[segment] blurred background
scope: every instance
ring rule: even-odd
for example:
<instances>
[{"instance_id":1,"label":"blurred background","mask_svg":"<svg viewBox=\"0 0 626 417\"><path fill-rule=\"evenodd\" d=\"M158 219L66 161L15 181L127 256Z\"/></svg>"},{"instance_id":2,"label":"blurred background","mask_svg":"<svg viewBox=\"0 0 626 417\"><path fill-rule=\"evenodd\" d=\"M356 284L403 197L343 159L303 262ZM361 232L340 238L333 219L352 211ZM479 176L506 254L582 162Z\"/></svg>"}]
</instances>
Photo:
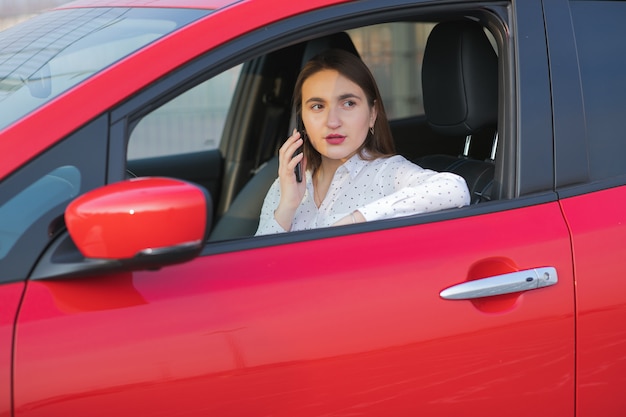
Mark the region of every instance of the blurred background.
<instances>
[{"instance_id":1,"label":"blurred background","mask_svg":"<svg viewBox=\"0 0 626 417\"><path fill-rule=\"evenodd\" d=\"M35 14L47 9L69 2L69 0L0 0L0 31Z\"/></svg>"}]
</instances>

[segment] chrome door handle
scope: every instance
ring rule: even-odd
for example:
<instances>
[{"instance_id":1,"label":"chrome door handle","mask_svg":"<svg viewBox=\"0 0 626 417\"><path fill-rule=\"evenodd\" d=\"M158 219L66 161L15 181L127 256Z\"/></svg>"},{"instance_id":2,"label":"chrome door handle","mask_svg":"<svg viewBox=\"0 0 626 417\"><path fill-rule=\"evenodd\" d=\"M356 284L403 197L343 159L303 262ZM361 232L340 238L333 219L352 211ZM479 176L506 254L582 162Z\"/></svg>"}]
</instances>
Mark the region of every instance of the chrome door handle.
<instances>
[{"instance_id":1,"label":"chrome door handle","mask_svg":"<svg viewBox=\"0 0 626 417\"><path fill-rule=\"evenodd\" d=\"M447 288L440 292L441 297L448 300L466 300L525 291L532 290L554 285L558 282L557 273L555 267L541 267L532 269L514 272L486 278L466 282Z\"/></svg>"}]
</instances>

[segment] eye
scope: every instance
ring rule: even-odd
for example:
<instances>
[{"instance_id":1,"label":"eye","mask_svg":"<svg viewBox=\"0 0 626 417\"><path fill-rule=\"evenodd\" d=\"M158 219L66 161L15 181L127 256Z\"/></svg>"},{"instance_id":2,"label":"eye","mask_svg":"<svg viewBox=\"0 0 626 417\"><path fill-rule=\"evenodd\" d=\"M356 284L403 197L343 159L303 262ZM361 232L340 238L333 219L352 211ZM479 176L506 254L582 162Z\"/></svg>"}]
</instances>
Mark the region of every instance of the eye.
<instances>
[{"instance_id":1,"label":"eye","mask_svg":"<svg viewBox=\"0 0 626 417\"><path fill-rule=\"evenodd\" d=\"M310 109L314 111L318 111L322 109L323 109L323 105L318 103L314 104L313 103L310 107Z\"/></svg>"},{"instance_id":2,"label":"eye","mask_svg":"<svg viewBox=\"0 0 626 417\"><path fill-rule=\"evenodd\" d=\"M357 105L356 101L352 100L346 100L345 102L344 100L343 106L347 108L351 108Z\"/></svg>"}]
</instances>

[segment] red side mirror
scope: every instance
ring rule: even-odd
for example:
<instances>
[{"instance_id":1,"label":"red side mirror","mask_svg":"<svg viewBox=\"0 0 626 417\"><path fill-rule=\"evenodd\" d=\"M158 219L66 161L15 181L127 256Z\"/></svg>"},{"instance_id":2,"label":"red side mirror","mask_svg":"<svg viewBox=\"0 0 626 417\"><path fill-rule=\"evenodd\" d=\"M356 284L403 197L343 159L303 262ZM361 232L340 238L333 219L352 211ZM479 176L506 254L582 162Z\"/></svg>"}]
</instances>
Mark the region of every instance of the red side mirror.
<instances>
[{"instance_id":1,"label":"red side mirror","mask_svg":"<svg viewBox=\"0 0 626 417\"><path fill-rule=\"evenodd\" d=\"M123 260L137 257L189 251L193 251L197 254L202 247L207 235L210 201L206 192L199 187L183 181L166 178L137 178L116 183L93 190L79 197L68 206L65 213L65 220L69 233L77 247L86 258Z\"/></svg>"}]
</instances>

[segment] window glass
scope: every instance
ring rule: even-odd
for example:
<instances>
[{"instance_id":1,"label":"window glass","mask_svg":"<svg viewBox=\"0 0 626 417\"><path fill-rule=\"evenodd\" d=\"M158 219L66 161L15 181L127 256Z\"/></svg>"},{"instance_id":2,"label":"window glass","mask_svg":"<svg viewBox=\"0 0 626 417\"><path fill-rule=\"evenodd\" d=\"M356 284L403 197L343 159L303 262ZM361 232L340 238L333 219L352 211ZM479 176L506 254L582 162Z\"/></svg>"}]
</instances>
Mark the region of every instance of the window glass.
<instances>
[{"instance_id":1,"label":"window glass","mask_svg":"<svg viewBox=\"0 0 626 417\"><path fill-rule=\"evenodd\" d=\"M5 258L17 241L29 227L51 209L62 203L67 203L79 194L81 182L81 173L75 166L62 166L51 171L28 186L0 207L0 259Z\"/></svg>"},{"instance_id":2,"label":"window glass","mask_svg":"<svg viewBox=\"0 0 626 417\"><path fill-rule=\"evenodd\" d=\"M60 10L45 13L0 33L0 129L46 103L63 92L133 52L190 22L207 14L207 11L187 9L111 8Z\"/></svg>"},{"instance_id":3,"label":"window glass","mask_svg":"<svg viewBox=\"0 0 626 417\"><path fill-rule=\"evenodd\" d=\"M383 24L360 28L348 31L358 51L376 78L385 106L389 119L396 119L424 114L421 78L422 60L427 38L435 24L427 23L400 22Z\"/></svg>"},{"instance_id":4,"label":"window glass","mask_svg":"<svg viewBox=\"0 0 626 417\"><path fill-rule=\"evenodd\" d=\"M573 1L571 5L582 84L591 180L595 180L619 175L626 174L626 166L622 161L622 156L626 154L626 141L624 137L623 117L626 112L626 80L623 69L626 65L626 27L626 3L609 1Z\"/></svg>"},{"instance_id":5,"label":"window glass","mask_svg":"<svg viewBox=\"0 0 626 417\"><path fill-rule=\"evenodd\" d=\"M241 64L191 89L165 104L142 119L134 129L131 135L128 146L128 160L168 155L187 153L218 148L228 111L231 104L236 84L241 71Z\"/></svg>"}]
</instances>

